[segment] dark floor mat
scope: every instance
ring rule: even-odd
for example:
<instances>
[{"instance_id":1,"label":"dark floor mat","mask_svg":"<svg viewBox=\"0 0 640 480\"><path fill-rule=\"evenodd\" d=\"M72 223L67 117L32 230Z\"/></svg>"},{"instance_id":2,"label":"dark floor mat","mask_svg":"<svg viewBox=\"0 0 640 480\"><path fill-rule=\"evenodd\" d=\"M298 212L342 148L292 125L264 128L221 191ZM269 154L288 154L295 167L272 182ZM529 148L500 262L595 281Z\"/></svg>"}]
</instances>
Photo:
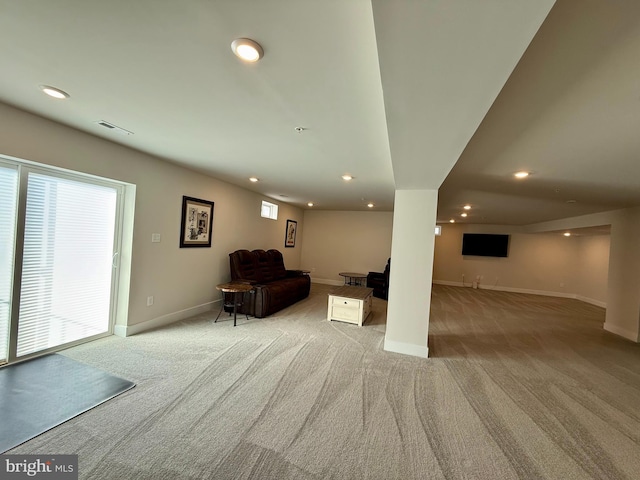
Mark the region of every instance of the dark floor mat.
<instances>
[{"instance_id":1,"label":"dark floor mat","mask_svg":"<svg viewBox=\"0 0 640 480\"><path fill-rule=\"evenodd\" d=\"M59 354L51 354L4 367L0 369L0 454L114 397L135 386L132 382L117 377Z\"/></svg>"}]
</instances>

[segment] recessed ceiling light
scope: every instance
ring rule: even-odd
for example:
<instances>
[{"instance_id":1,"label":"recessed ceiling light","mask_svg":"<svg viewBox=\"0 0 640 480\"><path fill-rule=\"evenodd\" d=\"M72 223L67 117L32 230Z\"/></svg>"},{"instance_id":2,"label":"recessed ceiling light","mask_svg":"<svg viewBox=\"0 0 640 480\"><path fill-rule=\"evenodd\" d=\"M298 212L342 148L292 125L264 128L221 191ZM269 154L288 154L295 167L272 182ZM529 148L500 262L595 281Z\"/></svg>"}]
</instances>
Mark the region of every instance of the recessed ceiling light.
<instances>
[{"instance_id":1,"label":"recessed ceiling light","mask_svg":"<svg viewBox=\"0 0 640 480\"><path fill-rule=\"evenodd\" d=\"M256 177L250 177L249 180L254 183L259 181L260 180Z\"/></svg>"},{"instance_id":2,"label":"recessed ceiling light","mask_svg":"<svg viewBox=\"0 0 640 480\"><path fill-rule=\"evenodd\" d=\"M239 38L232 42L231 46L233 53L241 59L248 62L257 62L264 54L262 47L256 42L247 38Z\"/></svg>"},{"instance_id":3,"label":"recessed ceiling light","mask_svg":"<svg viewBox=\"0 0 640 480\"><path fill-rule=\"evenodd\" d=\"M463 213L462 212L461 217L466 217L469 215L467 213Z\"/></svg>"},{"instance_id":4,"label":"recessed ceiling light","mask_svg":"<svg viewBox=\"0 0 640 480\"><path fill-rule=\"evenodd\" d=\"M314 205L314 203L312 202L308 202L308 204L306 204L310 207L313 207Z\"/></svg>"},{"instance_id":5,"label":"recessed ceiling light","mask_svg":"<svg viewBox=\"0 0 640 480\"><path fill-rule=\"evenodd\" d=\"M373 203L369 203L366 205L370 208L373 208L374 206L374 204Z\"/></svg>"},{"instance_id":6,"label":"recessed ceiling light","mask_svg":"<svg viewBox=\"0 0 640 480\"><path fill-rule=\"evenodd\" d=\"M464 210L470 210L472 208L471 205L467 205L469 204L463 206Z\"/></svg>"},{"instance_id":7,"label":"recessed ceiling light","mask_svg":"<svg viewBox=\"0 0 640 480\"><path fill-rule=\"evenodd\" d=\"M455 223L455 220L454 219L450 219L449 222L451 223Z\"/></svg>"},{"instance_id":8,"label":"recessed ceiling light","mask_svg":"<svg viewBox=\"0 0 640 480\"><path fill-rule=\"evenodd\" d=\"M342 176L342 179L346 181L349 181L353 179L352 175L346 174Z\"/></svg>"},{"instance_id":9,"label":"recessed ceiling light","mask_svg":"<svg viewBox=\"0 0 640 480\"><path fill-rule=\"evenodd\" d=\"M571 236L571 233L570 232L566 232L563 234L566 238L567 237Z\"/></svg>"},{"instance_id":10,"label":"recessed ceiling light","mask_svg":"<svg viewBox=\"0 0 640 480\"><path fill-rule=\"evenodd\" d=\"M514 173L514 175L515 177L520 179L525 178L528 176L529 176L530 173L526 171L521 171Z\"/></svg>"},{"instance_id":11,"label":"recessed ceiling light","mask_svg":"<svg viewBox=\"0 0 640 480\"><path fill-rule=\"evenodd\" d=\"M41 85L40 87L43 92L48 95L54 98L59 99L66 99L70 97L71 96L67 93L57 88L45 85Z\"/></svg>"}]
</instances>

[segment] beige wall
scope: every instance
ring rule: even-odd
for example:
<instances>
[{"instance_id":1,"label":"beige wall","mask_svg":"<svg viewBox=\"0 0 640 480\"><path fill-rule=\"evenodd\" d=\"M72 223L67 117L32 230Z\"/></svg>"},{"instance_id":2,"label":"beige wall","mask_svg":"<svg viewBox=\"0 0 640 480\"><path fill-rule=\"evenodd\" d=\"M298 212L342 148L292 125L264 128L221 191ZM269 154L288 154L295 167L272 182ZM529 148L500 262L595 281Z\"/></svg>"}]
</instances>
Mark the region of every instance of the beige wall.
<instances>
[{"instance_id":1,"label":"beige wall","mask_svg":"<svg viewBox=\"0 0 640 480\"><path fill-rule=\"evenodd\" d=\"M530 234L509 232L508 228L501 231L495 227L491 228L465 225L442 225L442 236L435 238L434 282L461 284L464 275L465 285L470 286L480 274L480 288L489 288L575 297L598 304L604 305L607 297L607 286L609 247L609 235L586 237L565 237L557 233L542 233ZM461 256L462 235L464 232L493 233L510 233L509 257L505 258Z\"/></svg>"},{"instance_id":2,"label":"beige wall","mask_svg":"<svg viewBox=\"0 0 640 480\"><path fill-rule=\"evenodd\" d=\"M276 248L284 253L286 268L299 268L304 230L302 210L156 158L4 105L0 103L0 154L109 178L136 185L135 210L131 256L131 281L126 323L129 327L128 334L140 330L144 321L148 327L187 317L201 309L212 308L212 302L221 298L215 285L229 280L229 253L237 249ZM215 201L212 248L178 248L182 199L184 195ZM284 248L286 218L298 221L298 234L295 248ZM263 198L279 205L279 219L276 221L260 218L260 205ZM151 233L161 233L162 243L151 243ZM146 297L154 295L154 306L146 307Z\"/></svg>"},{"instance_id":3,"label":"beige wall","mask_svg":"<svg viewBox=\"0 0 640 480\"><path fill-rule=\"evenodd\" d=\"M605 305L607 301L608 273L610 246L610 235L596 235L594 236L576 237L575 241L577 245L576 286L576 293L580 299L590 299Z\"/></svg>"},{"instance_id":4,"label":"beige wall","mask_svg":"<svg viewBox=\"0 0 640 480\"><path fill-rule=\"evenodd\" d=\"M339 284L343 283L343 278L338 275L339 272L348 271L363 273L383 270L391 253L391 244L393 212L321 211L317 210L306 210L304 214L304 229L301 268L310 270L313 282Z\"/></svg>"},{"instance_id":5,"label":"beige wall","mask_svg":"<svg viewBox=\"0 0 640 480\"><path fill-rule=\"evenodd\" d=\"M604 329L636 342L640 342L640 249L638 249L638 238L640 238L640 206L631 208L598 213L540 223L526 227L529 232L591 227L607 225L611 226L609 257L608 262L607 293L606 297L607 307Z\"/></svg>"}]
</instances>

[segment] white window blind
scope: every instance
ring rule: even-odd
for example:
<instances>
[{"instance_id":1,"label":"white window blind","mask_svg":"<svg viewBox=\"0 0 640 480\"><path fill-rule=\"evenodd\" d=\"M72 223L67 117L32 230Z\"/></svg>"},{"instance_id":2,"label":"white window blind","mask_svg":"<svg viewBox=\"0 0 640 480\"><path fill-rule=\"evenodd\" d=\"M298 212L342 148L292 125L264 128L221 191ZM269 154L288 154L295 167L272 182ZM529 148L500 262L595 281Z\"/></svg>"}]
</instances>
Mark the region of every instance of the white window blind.
<instances>
[{"instance_id":1,"label":"white window blind","mask_svg":"<svg viewBox=\"0 0 640 480\"><path fill-rule=\"evenodd\" d=\"M13 270L15 234L15 225L17 190L17 169L8 167L0 166L0 364L7 360L10 315L11 293Z\"/></svg>"},{"instance_id":2,"label":"white window blind","mask_svg":"<svg viewBox=\"0 0 640 480\"><path fill-rule=\"evenodd\" d=\"M95 335L107 332L109 327L117 190L112 187L30 172L28 179L20 307L16 356L19 357Z\"/></svg>"}]
</instances>

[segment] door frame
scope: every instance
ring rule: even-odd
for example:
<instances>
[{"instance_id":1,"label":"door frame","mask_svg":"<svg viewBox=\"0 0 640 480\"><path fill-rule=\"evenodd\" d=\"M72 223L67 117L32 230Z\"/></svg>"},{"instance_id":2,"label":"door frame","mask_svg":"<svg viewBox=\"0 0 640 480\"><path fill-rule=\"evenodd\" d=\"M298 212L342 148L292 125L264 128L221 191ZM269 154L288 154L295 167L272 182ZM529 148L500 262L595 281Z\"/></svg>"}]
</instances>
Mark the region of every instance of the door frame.
<instances>
[{"instance_id":1,"label":"door frame","mask_svg":"<svg viewBox=\"0 0 640 480\"><path fill-rule=\"evenodd\" d=\"M122 291L120 269L125 229L125 209L127 184L118 181L10 157L0 154L0 164L16 167L18 172L18 182L14 250L13 271L8 338L8 346L6 363L1 363L0 367L23 361L108 336L113 335L119 303L119 295ZM23 264L23 255L28 181L30 173L35 173L114 188L117 192L112 264L111 287L109 309L109 322L107 331L60 345L17 357L17 348L19 317L19 311Z\"/></svg>"}]
</instances>

